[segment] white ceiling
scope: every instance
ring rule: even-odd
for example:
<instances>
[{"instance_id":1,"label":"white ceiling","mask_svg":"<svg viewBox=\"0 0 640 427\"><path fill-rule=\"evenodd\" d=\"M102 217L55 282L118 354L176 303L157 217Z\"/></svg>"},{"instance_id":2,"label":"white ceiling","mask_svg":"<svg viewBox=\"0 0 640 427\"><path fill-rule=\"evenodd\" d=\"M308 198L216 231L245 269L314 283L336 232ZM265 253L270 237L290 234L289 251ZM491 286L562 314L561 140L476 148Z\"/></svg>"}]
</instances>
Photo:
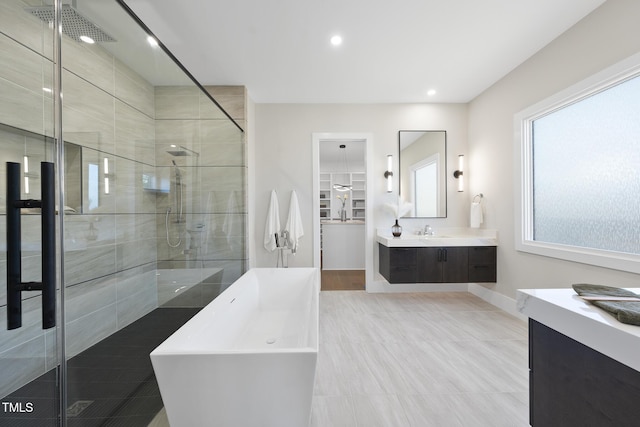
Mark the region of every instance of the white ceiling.
<instances>
[{"instance_id":1,"label":"white ceiling","mask_svg":"<svg viewBox=\"0 0 640 427\"><path fill-rule=\"evenodd\" d=\"M246 85L254 102L263 103L391 103L422 102L468 102L604 2L596 0L401 0L393 2L385 0L125 0L128 5L203 85ZM345 41L338 49L330 45L329 38L339 33ZM429 97L425 93L430 89L437 89L437 95Z\"/></svg>"}]
</instances>

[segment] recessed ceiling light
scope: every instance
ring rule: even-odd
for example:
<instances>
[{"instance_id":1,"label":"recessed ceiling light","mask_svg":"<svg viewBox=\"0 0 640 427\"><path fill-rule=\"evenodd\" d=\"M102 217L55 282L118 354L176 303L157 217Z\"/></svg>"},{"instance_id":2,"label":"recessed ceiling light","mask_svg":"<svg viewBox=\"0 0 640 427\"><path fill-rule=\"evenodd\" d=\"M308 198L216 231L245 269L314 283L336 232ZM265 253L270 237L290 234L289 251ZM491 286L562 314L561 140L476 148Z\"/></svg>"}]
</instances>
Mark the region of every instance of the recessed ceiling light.
<instances>
[{"instance_id":1,"label":"recessed ceiling light","mask_svg":"<svg viewBox=\"0 0 640 427\"><path fill-rule=\"evenodd\" d=\"M158 46L158 42L157 41L154 37L150 36L147 37L147 41L152 47L156 47Z\"/></svg>"},{"instance_id":2,"label":"recessed ceiling light","mask_svg":"<svg viewBox=\"0 0 640 427\"><path fill-rule=\"evenodd\" d=\"M437 93L435 89L431 89L427 91L427 95L429 96L433 96Z\"/></svg>"},{"instance_id":3,"label":"recessed ceiling light","mask_svg":"<svg viewBox=\"0 0 640 427\"><path fill-rule=\"evenodd\" d=\"M45 87L43 87L43 91L47 93L51 93L53 92L51 88Z\"/></svg>"},{"instance_id":4,"label":"recessed ceiling light","mask_svg":"<svg viewBox=\"0 0 640 427\"><path fill-rule=\"evenodd\" d=\"M80 40L88 44L94 44L95 42L91 37L84 35L79 36Z\"/></svg>"},{"instance_id":5,"label":"recessed ceiling light","mask_svg":"<svg viewBox=\"0 0 640 427\"><path fill-rule=\"evenodd\" d=\"M335 35L331 37L330 41L333 46L338 46L342 44L343 40L341 36L339 35Z\"/></svg>"}]
</instances>

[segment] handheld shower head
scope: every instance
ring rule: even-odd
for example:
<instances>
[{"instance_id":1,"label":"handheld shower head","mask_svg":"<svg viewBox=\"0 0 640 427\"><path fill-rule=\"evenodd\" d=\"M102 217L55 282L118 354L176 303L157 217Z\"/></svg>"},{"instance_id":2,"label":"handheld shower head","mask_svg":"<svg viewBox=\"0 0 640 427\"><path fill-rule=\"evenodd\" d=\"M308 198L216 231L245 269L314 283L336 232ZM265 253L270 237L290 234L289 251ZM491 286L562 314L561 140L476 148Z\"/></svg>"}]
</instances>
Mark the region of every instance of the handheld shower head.
<instances>
[{"instance_id":1,"label":"handheld shower head","mask_svg":"<svg viewBox=\"0 0 640 427\"><path fill-rule=\"evenodd\" d=\"M175 161L175 160L172 159L172 163L175 169L175 173L176 177L177 180L181 179L181 173L179 168Z\"/></svg>"}]
</instances>

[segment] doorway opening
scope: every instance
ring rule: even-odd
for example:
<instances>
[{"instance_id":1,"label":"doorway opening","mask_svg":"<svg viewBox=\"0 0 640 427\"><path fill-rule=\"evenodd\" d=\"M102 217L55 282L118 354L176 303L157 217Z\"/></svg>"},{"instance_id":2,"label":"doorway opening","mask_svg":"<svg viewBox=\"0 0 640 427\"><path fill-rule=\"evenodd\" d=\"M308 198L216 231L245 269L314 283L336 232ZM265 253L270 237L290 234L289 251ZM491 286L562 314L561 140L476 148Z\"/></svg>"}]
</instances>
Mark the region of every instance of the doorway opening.
<instances>
[{"instance_id":1,"label":"doorway opening","mask_svg":"<svg viewBox=\"0 0 640 427\"><path fill-rule=\"evenodd\" d=\"M369 197L368 154L371 138L369 134L343 134L325 133L313 135L314 209L314 266L321 269L322 290L366 290L366 282L372 267L372 253L370 238L372 229L369 219L368 207L370 203Z\"/></svg>"}]
</instances>

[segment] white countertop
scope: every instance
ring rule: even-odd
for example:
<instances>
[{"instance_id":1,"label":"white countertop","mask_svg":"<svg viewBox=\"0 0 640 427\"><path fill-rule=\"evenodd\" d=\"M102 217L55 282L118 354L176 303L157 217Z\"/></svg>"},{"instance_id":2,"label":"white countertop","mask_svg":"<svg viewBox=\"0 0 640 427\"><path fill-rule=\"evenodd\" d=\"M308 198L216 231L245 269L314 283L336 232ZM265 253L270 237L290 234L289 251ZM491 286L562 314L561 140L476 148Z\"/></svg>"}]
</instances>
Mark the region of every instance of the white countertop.
<instances>
[{"instance_id":1,"label":"white countertop","mask_svg":"<svg viewBox=\"0 0 640 427\"><path fill-rule=\"evenodd\" d=\"M390 230L382 229L378 229L376 241L386 246L389 247L454 247L458 246L462 247L469 246L498 246L496 230L452 229L436 229L436 234L432 236L419 235L408 233L404 233L399 237L393 237Z\"/></svg>"},{"instance_id":2,"label":"white countertop","mask_svg":"<svg viewBox=\"0 0 640 427\"><path fill-rule=\"evenodd\" d=\"M338 219L334 220L321 220L321 224L324 225L364 225L366 221L362 220L352 220L342 221Z\"/></svg>"},{"instance_id":3,"label":"white countertop","mask_svg":"<svg viewBox=\"0 0 640 427\"><path fill-rule=\"evenodd\" d=\"M578 297L574 289L531 289L517 290L517 308L519 312L569 337L640 372L640 326L629 325L618 322L611 314L588 303ZM635 293L640 293L640 289L628 289Z\"/></svg>"}]
</instances>

